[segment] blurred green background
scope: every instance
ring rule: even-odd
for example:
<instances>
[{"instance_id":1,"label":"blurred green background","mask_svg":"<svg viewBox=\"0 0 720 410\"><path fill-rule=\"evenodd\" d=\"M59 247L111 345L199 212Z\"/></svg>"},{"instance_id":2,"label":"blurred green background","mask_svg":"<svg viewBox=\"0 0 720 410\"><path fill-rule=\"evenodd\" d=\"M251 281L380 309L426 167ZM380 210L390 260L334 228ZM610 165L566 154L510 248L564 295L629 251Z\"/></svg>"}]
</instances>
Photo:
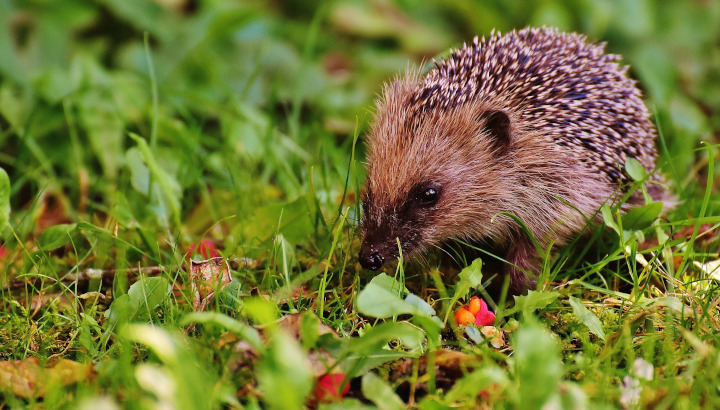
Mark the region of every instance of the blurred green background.
<instances>
[{"instance_id":1,"label":"blurred green background","mask_svg":"<svg viewBox=\"0 0 720 410\"><path fill-rule=\"evenodd\" d=\"M12 204L21 237L55 222L85 220L102 224L109 215L123 226L155 224L166 227L182 225L184 234L199 235L223 218L236 214L237 220L222 231L234 249L271 237L279 225L298 225L284 230L291 240L303 239L320 217L305 218L307 204L294 202L311 194L324 208L335 209L350 168L349 191L357 190L363 175L362 165L348 167L354 134L362 134L371 116L372 103L383 82L479 35L532 25L548 25L587 34L590 39L606 42L608 51L621 54L644 91L664 139L665 167L677 191L692 193L703 181L692 168L701 158L700 141L718 142L720 115L720 1L621 0L583 1L387 1L254 1L132 0L104 1L0 0L0 163L12 179ZM145 158L128 133L143 136L169 179L155 190ZM40 209L57 209L57 220L42 220ZM360 143L356 153L361 161L364 151Z\"/></svg>"}]
</instances>

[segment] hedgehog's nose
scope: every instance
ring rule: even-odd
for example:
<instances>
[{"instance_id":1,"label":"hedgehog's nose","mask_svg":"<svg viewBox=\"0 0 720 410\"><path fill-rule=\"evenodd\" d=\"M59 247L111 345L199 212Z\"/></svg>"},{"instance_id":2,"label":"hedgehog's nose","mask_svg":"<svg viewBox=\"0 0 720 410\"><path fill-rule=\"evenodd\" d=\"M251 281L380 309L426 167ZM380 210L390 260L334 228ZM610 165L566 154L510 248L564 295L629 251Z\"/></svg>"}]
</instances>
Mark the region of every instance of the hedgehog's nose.
<instances>
[{"instance_id":1,"label":"hedgehog's nose","mask_svg":"<svg viewBox=\"0 0 720 410\"><path fill-rule=\"evenodd\" d=\"M359 256L359 261L362 267L366 269L374 270L378 270L382 266L384 258L382 256L379 251L370 250L372 251L368 253L362 252Z\"/></svg>"}]
</instances>

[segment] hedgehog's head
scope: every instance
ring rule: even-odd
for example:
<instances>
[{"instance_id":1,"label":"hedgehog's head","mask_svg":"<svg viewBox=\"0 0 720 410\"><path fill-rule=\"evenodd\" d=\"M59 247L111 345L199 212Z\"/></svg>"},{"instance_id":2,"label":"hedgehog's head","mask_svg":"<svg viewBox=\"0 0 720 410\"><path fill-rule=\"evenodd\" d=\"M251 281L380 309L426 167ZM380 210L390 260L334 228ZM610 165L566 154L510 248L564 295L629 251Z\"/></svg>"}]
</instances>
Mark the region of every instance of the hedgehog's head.
<instances>
[{"instance_id":1,"label":"hedgehog's head","mask_svg":"<svg viewBox=\"0 0 720 410\"><path fill-rule=\"evenodd\" d=\"M378 106L373 125L368 135L368 176L362 195L363 213L362 230L363 238L359 259L363 267L375 270L380 268L384 261L396 258L399 254L398 241L404 255L412 255L452 238L498 237L507 227L506 221L490 221L499 212L506 211L512 195L513 139L511 115L502 110L494 110L480 104L466 104L443 111L412 103L408 100L412 86L411 80L388 85Z\"/></svg>"}]
</instances>

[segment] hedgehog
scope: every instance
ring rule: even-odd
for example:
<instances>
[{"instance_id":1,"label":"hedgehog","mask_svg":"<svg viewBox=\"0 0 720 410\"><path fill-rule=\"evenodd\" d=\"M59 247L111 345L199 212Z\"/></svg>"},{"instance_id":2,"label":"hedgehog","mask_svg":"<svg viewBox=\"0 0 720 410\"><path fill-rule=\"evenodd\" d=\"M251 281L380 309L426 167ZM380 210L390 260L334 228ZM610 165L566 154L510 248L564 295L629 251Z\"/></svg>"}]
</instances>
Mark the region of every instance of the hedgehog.
<instances>
[{"instance_id":1,"label":"hedgehog","mask_svg":"<svg viewBox=\"0 0 720 410\"><path fill-rule=\"evenodd\" d=\"M657 154L654 141L657 134L636 82L627 75L628 67L620 64L618 55L604 53L605 44L592 43L583 35L544 28L528 28L503 34L493 31L489 38L475 39L436 64L424 75L415 69L385 85L376 105L373 121L366 136L367 152L367 178L360 195L362 203L360 263L363 268L377 270L387 261L402 256L414 256L457 239L502 250L503 272L510 276L510 291L517 294L533 286L541 265L539 248L565 244L593 221L598 222L598 211L603 204L616 202L627 192L630 179L623 169L628 158L635 158L652 176L647 188L654 200L663 200L662 176L654 171ZM634 192L623 206L623 210L645 203L641 192Z\"/></svg>"}]
</instances>

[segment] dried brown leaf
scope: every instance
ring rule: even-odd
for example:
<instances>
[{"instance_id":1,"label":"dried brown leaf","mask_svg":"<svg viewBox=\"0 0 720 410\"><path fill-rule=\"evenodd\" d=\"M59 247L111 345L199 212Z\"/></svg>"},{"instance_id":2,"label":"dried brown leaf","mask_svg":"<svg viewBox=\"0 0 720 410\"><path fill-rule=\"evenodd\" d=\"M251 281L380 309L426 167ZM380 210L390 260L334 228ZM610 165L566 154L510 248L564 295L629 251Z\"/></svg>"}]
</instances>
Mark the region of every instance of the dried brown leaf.
<instances>
[{"instance_id":1,"label":"dried brown leaf","mask_svg":"<svg viewBox=\"0 0 720 410\"><path fill-rule=\"evenodd\" d=\"M226 259L222 257L217 257L206 260L200 261L190 260L189 278L191 283L191 289L193 297L193 306L196 312L205 310L209 302L217 291L224 289L231 281L230 268Z\"/></svg>"},{"instance_id":2,"label":"dried brown leaf","mask_svg":"<svg viewBox=\"0 0 720 410\"><path fill-rule=\"evenodd\" d=\"M486 339L489 339L490 344L497 349L501 349L505 344L505 339L503 331L493 326L483 326L480 331Z\"/></svg>"},{"instance_id":3,"label":"dried brown leaf","mask_svg":"<svg viewBox=\"0 0 720 410\"><path fill-rule=\"evenodd\" d=\"M53 360L41 365L37 358L28 358L23 360L8 361L0 362L0 390L9 392L22 398L41 397L45 395L48 384L56 384L67 386L89 378L93 375L92 364L84 364L65 359Z\"/></svg>"}]
</instances>

